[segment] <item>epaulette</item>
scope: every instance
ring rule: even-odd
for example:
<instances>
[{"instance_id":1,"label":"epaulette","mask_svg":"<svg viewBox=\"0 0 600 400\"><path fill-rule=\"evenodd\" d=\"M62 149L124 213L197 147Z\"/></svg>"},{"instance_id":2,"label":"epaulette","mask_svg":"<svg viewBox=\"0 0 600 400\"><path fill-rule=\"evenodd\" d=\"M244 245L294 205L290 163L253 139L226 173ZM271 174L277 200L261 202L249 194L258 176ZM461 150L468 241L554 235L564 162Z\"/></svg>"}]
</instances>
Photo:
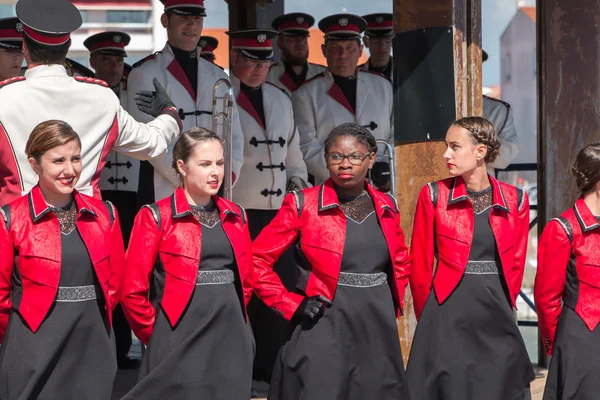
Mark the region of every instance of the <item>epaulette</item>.
<instances>
[{"instance_id":1,"label":"epaulette","mask_svg":"<svg viewBox=\"0 0 600 400\"><path fill-rule=\"evenodd\" d=\"M10 84L21 81L25 80L27 78L24 76L18 76L4 80L0 82L0 88L1 88Z\"/></svg>"},{"instance_id":2,"label":"epaulette","mask_svg":"<svg viewBox=\"0 0 600 400\"><path fill-rule=\"evenodd\" d=\"M325 76L324 72L322 72L318 74L309 79L305 80L298 88L303 86L310 82L311 82L319 78L321 78Z\"/></svg>"},{"instance_id":3,"label":"epaulette","mask_svg":"<svg viewBox=\"0 0 600 400\"><path fill-rule=\"evenodd\" d=\"M80 76L73 76L74 79L80 82L92 84L96 84L104 87L108 87L108 84L104 81L100 79L86 77Z\"/></svg>"},{"instance_id":4,"label":"epaulette","mask_svg":"<svg viewBox=\"0 0 600 400\"><path fill-rule=\"evenodd\" d=\"M484 95L482 96L492 101L495 101L500 103L504 105L505 107L510 108L511 108L510 104L499 99L488 96L486 95Z\"/></svg>"},{"instance_id":5,"label":"epaulette","mask_svg":"<svg viewBox=\"0 0 600 400\"><path fill-rule=\"evenodd\" d=\"M382 73L376 71L364 70L360 70L361 73L367 73L382 77L383 78L387 80L387 81L391 83L391 78L387 76Z\"/></svg>"},{"instance_id":6,"label":"epaulette","mask_svg":"<svg viewBox=\"0 0 600 400\"><path fill-rule=\"evenodd\" d=\"M286 91L282 88L275 84L269 81L266 81L265 83L270 85L278 89L285 94L286 94L287 97L290 97Z\"/></svg>"},{"instance_id":7,"label":"epaulette","mask_svg":"<svg viewBox=\"0 0 600 400\"><path fill-rule=\"evenodd\" d=\"M135 68L140 66L146 62L153 59L159 54L162 52L160 51L158 51L140 60L132 65L132 68Z\"/></svg>"}]
</instances>

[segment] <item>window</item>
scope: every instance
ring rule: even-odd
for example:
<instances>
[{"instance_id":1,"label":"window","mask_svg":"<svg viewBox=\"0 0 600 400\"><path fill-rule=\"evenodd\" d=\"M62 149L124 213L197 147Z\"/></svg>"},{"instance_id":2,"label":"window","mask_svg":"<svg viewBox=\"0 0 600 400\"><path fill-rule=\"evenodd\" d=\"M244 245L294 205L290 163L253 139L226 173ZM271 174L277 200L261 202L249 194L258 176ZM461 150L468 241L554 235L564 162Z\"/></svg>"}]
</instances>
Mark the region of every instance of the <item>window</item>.
<instances>
[{"instance_id":1,"label":"window","mask_svg":"<svg viewBox=\"0 0 600 400\"><path fill-rule=\"evenodd\" d=\"M88 21L88 11L86 10L80 10L80 12L82 19L83 23L87 23Z\"/></svg>"},{"instance_id":2,"label":"window","mask_svg":"<svg viewBox=\"0 0 600 400\"><path fill-rule=\"evenodd\" d=\"M511 55L510 53L506 53L504 60L504 81L506 82L510 82L511 80Z\"/></svg>"},{"instance_id":3,"label":"window","mask_svg":"<svg viewBox=\"0 0 600 400\"><path fill-rule=\"evenodd\" d=\"M127 23L148 24L150 20L150 10L108 10L106 13L106 23Z\"/></svg>"}]
</instances>

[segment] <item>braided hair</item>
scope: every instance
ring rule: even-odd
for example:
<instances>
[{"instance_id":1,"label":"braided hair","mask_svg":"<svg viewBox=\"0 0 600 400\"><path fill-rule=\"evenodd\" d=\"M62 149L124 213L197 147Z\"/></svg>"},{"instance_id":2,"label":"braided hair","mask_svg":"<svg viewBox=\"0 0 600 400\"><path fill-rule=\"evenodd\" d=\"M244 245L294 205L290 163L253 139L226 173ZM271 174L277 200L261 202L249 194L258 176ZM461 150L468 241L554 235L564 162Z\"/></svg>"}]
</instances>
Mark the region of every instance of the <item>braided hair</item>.
<instances>
[{"instance_id":1,"label":"braided hair","mask_svg":"<svg viewBox=\"0 0 600 400\"><path fill-rule=\"evenodd\" d=\"M465 117L453 122L451 126L457 126L463 128L468 131L469 135L473 140L473 144L484 144L487 148L487 152L484 161L488 164L493 163L497 157L500 151L500 144L496 130L490 121L482 117Z\"/></svg>"},{"instance_id":2,"label":"braided hair","mask_svg":"<svg viewBox=\"0 0 600 400\"><path fill-rule=\"evenodd\" d=\"M586 193L594 189L594 187L600 180L600 143L595 143L586 146L581 150L579 152L571 170L576 179L576 183L578 188L582 193Z\"/></svg>"},{"instance_id":3,"label":"braided hair","mask_svg":"<svg viewBox=\"0 0 600 400\"><path fill-rule=\"evenodd\" d=\"M369 152L377 152L377 143L375 138L371 132L367 128L355 123L343 123L343 124L336 126L330 133L325 141L324 149L326 154L328 153L329 149L339 136L348 136L355 137L357 141L365 146Z\"/></svg>"}]
</instances>

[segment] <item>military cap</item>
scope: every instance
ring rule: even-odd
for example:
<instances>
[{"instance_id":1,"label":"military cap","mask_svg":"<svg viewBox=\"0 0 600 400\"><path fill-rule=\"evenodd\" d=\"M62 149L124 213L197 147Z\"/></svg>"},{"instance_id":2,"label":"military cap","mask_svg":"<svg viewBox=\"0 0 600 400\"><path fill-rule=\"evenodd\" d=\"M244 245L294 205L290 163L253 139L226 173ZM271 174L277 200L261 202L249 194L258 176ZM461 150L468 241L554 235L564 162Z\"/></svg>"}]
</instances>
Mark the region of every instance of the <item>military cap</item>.
<instances>
[{"instance_id":1,"label":"military cap","mask_svg":"<svg viewBox=\"0 0 600 400\"><path fill-rule=\"evenodd\" d=\"M25 36L38 43L49 46L55 46L67 43L70 39L70 34L82 25L82 18L78 9L69 0L19 0L16 5L16 13L23 25L23 31Z\"/></svg>"},{"instance_id":2,"label":"military cap","mask_svg":"<svg viewBox=\"0 0 600 400\"><path fill-rule=\"evenodd\" d=\"M104 32L98 33L87 38L83 43L86 48L90 51L90 54L98 53L115 56L128 57L125 48L130 42L131 38L127 33L115 31Z\"/></svg>"},{"instance_id":3,"label":"military cap","mask_svg":"<svg viewBox=\"0 0 600 400\"><path fill-rule=\"evenodd\" d=\"M219 43L217 39L211 36L201 36L197 46L201 48L200 52L200 56L210 60L214 60L215 58L214 50L218 47L218 43Z\"/></svg>"},{"instance_id":4,"label":"military cap","mask_svg":"<svg viewBox=\"0 0 600 400\"><path fill-rule=\"evenodd\" d=\"M269 60L273 58L273 46L272 39L278 35L278 32L272 30L262 29L252 29L233 32L226 32L231 38L231 45L232 49L241 51L243 55L251 59L258 60Z\"/></svg>"},{"instance_id":5,"label":"military cap","mask_svg":"<svg viewBox=\"0 0 600 400\"><path fill-rule=\"evenodd\" d=\"M284 14L274 19L271 26L281 34L300 36L308 36L310 27L314 26L315 19L311 15L304 13L287 13L289 14Z\"/></svg>"},{"instance_id":6,"label":"military cap","mask_svg":"<svg viewBox=\"0 0 600 400\"><path fill-rule=\"evenodd\" d=\"M18 50L22 49L23 25L18 18L14 17L0 19L0 48L3 48L13 50Z\"/></svg>"},{"instance_id":7,"label":"military cap","mask_svg":"<svg viewBox=\"0 0 600 400\"><path fill-rule=\"evenodd\" d=\"M359 16L352 14L336 14L324 18L320 20L318 25L320 30L325 34L325 38L332 40L347 40L360 38L361 33L365 30L367 24L365 20Z\"/></svg>"},{"instance_id":8,"label":"military cap","mask_svg":"<svg viewBox=\"0 0 600 400\"><path fill-rule=\"evenodd\" d=\"M163 3L165 12L170 11L178 15L189 16L199 16L206 17L206 10L204 4L204 0L159 0Z\"/></svg>"},{"instance_id":9,"label":"military cap","mask_svg":"<svg viewBox=\"0 0 600 400\"><path fill-rule=\"evenodd\" d=\"M362 16L363 19L367 22L367 26L365 32L366 36L394 36L393 25L393 14L389 13L375 13Z\"/></svg>"}]
</instances>

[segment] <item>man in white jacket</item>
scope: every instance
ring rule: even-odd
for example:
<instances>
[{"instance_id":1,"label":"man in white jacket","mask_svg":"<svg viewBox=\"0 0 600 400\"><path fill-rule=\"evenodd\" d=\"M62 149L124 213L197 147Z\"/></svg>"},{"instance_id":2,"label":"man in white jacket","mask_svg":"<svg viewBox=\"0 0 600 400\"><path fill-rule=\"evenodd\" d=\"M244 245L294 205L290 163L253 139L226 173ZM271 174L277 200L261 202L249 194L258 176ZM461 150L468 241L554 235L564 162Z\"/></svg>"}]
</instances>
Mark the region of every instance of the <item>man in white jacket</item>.
<instances>
[{"instance_id":1,"label":"man in white jacket","mask_svg":"<svg viewBox=\"0 0 600 400\"><path fill-rule=\"evenodd\" d=\"M251 239L255 238L265 226L269 224L281 206L290 185L300 189L307 187L307 171L299 145L299 138L295 127L291 99L278 87L265 81L273 55L272 39L277 35L277 31L255 29L228 33L231 38L232 49L230 55L233 70L231 77L240 114L245 143L244 162L241 172L242 178L233 190L233 200L246 208ZM254 379L269 382L274 360L278 350L285 340L286 322L254 297L248 308L256 342L256 354L254 366ZM293 291L298 279L293 249L288 249L275 264L274 268L287 288Z\"/></svg>"},{"instance_id":2,"label":"man in white jacket","mask_svg":"<svg viewBox=\"0 0 600 400\"><path fill-rule=\"evenodd\" d=\"M384 140L393 145L393 109L392 86L389 80L380 74L357 70L357 64L363 50L360 35L366 28L366 21L360 17L352 14L337 14L322 19L318 26L325 35L325 42L322 46L322 50L327 60L327 70L306 82L292 94L292 99L297 127L300 134L300 145L309 174L313 176L315 184L323 183L329 176L325 161L323 146L325 140L333 128L343 123L352 122L368 127L377 139ZM378 160L382 160L383 150L378 151Z\"/></svg>"},{"instance_id":3,"label":"man in white jacket","mask_svg":"<svg viewBox=\"0 0 600 400\"><path fill-rule=\"evenodd\" d=\"M290 96L295 90L307 80L324 71L324 66L308 62L309 50L308 42L309 32L309 28L313 26L315 21L311 15L303 13L290 13L279 16L272 21L272 27L279 32L277 44L281 52L279 63L272 65L267 78L268 81L273 83L284 90Z\"/></svg>"},{"instance_id":4,"label":"man in white jacket","mask_svg":"<svg viewBox=\"0 0 600 400\"><path fill-rule=\"evenodd\" d=\"M164 5L164 12L161 17L161 24L166 28L168 41L162 50L136 63L128 78L128 102L132 103L136 90L152 90L152 79L156 77L164 87L175 104L181 118L184 131L193 127L201 127L212 129L212 112L213 87L220 78L229 79L221 68L200 56L201 50L198 46L203 27L203 20L206 15L204 0L161 0ZM142 164L138 197L142 197L145 204L171 195L179 183L172 165L172 155L170 150L166 156L151 161L152 169ZM234 183L240 176L240 171L243 161L243 138L239 118L237 105L234 104L232 119L232 156ZM139 121L146 121L148 116L132 109L132 115ZM225 94L223 88L218 95Z\"/></svg>"},{"instance_id":5,"label":"man in white jacket","mask_svg":"<svg viewBox=\"0 0 600 400\"><path fill-rule=\"evenodd\" d=\"M82 23L81 15L75 6L67 0L20 0L16 7L17 15L24 26L23 50L28 66L25 75L2 82L0 92L0 205L6 204L32 189L38 180L25 155L25 146L30 133L37 124L49 120L61 120L70 124L80 137L82 144L82 172L76 187L80 192L100 198L98 181L109 152L113 149L141 159L157 157L165 153L169 144L177 139L181 131L181 123L175 109L162 88L156 87L156 101L159 107L152 107L158 117L146 124L137 123L120 105L119 100L105 82L94 78L70 77L65 68L65 59L71 43L70 33L76 30Z\"/></svg>"}]
</instances>

